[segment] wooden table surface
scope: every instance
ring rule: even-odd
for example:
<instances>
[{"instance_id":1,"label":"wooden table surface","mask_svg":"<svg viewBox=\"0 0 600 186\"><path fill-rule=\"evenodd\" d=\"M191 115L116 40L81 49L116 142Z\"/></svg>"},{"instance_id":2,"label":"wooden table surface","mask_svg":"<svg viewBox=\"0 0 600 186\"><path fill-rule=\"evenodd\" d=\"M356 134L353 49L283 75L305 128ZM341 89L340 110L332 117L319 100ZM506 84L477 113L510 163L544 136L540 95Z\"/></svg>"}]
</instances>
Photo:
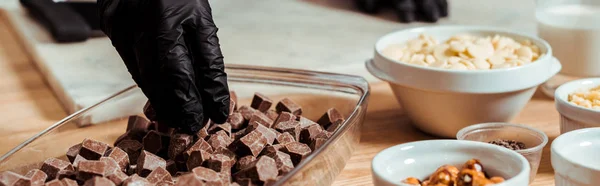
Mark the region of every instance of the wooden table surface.
<instances>
[{"instance_id":1,"label":"wooden table surface","mask_svg":"<svg viewBox=\"0 0 600 186\"><path fill-rule=\"evenodd\" d=\"M64 117L66 114L56 97L46 84L26 53L15 38L15 34L7 25L6 21L0 14L0 119L0 154L3 154L19 143ZM397 103L390 90L386 84L379 83L371 85L372 92L367 117L363 126L362 139L360 146L337 179L334 185L371 185L370 163L375 154L388 147L401 143L419 140L433 139L433 137L426 135L412 127L409 120L403 113L401 108ZM559 135L558 116L554 106L553 100L537 92L521 114L516 118L515 122L529 125L542 130L549 136L551 141ZM550 142L544 149L540 167L533 186L554 185L553 170L550 164Z\"/></svg>"}]
</instances>

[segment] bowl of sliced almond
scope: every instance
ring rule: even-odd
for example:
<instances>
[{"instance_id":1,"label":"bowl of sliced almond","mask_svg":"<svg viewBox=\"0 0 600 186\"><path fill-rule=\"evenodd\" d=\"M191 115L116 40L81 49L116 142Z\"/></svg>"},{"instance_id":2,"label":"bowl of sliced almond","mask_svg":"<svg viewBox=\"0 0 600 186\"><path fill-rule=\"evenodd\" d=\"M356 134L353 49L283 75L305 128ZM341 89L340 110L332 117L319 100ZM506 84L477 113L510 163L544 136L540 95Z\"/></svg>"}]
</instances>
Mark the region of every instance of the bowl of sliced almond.
<instances>
[{"instance_id":1,"label":"bowl of sliced almond","mask_svg":"<svg viewBox=\"0 0 600 186\"><path fill-rule=\"evenodd\" d=\"M557 59L552 56L552 50L549 44L539 37L500 28L477 26L432 26L414 28L392 32L380 38L375 45L374 58L366 63L367 69L376 77L388 82L405 113L413 120L414 126L427 133L442 137L452 138L460 129L473 124L485 122L508 122L518 114L530 99L538 86L559 72L562 67Z\"/></svg>"}]
</instances>

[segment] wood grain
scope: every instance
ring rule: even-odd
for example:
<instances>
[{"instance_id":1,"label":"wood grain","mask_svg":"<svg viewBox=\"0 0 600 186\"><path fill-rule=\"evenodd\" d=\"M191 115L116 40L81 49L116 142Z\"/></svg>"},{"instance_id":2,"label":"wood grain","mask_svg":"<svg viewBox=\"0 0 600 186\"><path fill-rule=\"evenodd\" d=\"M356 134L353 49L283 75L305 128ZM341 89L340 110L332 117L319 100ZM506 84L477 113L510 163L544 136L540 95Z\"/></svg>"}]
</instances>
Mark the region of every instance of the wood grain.
<instances>
[{"instance_id":1,"label":"wood grain","mask_svg":"<svg viewBox=\"0 0 600 186\"><path fill-rule=\"evenodd\" d=\"M0 15L0 116L0 138L0 154L5 153L17 144L54 123L66 115L60 104L40 75L36 68L25 53L21 46L15 39L15 34L8 28L5 19ZM334 185L371 185L370 162L376 153L386 148L401 143L434 138L419 131L410 125L410 121L403 113L401 108L397 103L386 84L380 83L371 85L372 92L367 117L362 130L362 140L358 149L353 155L342 172L338 177ZM538 92L514 122L533 126L546 132L552 141L559 134L558 115L555 110L553 101ZM543 156L537 177L532 185L537 186L554 185L553 170L550 164L549 144L543 150ZM77 132L85 133L85 129L74 129Z\"/></svg>"}]
</instances>

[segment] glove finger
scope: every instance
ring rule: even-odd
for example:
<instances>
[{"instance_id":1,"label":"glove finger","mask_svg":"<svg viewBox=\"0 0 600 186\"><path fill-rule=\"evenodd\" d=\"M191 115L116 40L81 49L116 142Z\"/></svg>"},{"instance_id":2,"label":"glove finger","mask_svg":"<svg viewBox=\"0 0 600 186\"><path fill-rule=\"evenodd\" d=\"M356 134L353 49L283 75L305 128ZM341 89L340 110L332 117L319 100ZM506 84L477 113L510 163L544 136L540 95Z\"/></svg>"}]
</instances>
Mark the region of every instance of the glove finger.
<instances>
[{"instance_id":1,"label":"glove finger","mask_svg":"<svg viewBox=\"0 0 600 186\"><path fill-rule=\"evenodd\" d=\"M191 42L188 43L190 47L195 69L197 74L197 84L205 107L210 108L204 110L207 116L216 123L224 123L227 119L229 111L229 105L230 99L229 90L227 82L227 75L224 70L224 65L223 58L219 43L219 40L216 34L218 30L213 21L210 6L206 0L200 0L195 9L197 16L193 22L185 24L184 28L187 33L192 33L186 39Z\"/></svg>"},{"instance_id":2,"label":"glove finger","mask_svg":"<svg viewBox=\"0 0 600 186\"><path fill-rule=\"evenodd\" d=\"M157 52L157 66L159 67L156 74L151 71L142 75L146 78L150 78L153 83L152 90L147 91L153 95L149 98L160 120L165 120L172 126L178 127L184 131L195 132L201 129L204 124L204 117L202 101L196 85L194 68L183 37L183 31L176 18L164 20L159 26L156 37L156 47L158 51L152 51L152 48L143 46L153 46L141 43L137 48L149 48L141 53L145 55ZM153 56L145 59L151 62ZM152 39L139 39L142 41L147 41ZM148 66L143 69L151 68L154 66Z\"/></svg>"},{"instance_id":3,"label":"glove finger","mask_svg":"<svg viewBox=\"0 0 600 186\"><path fill-rule=\"evenodd\" d=\"M355 5L362 11L366 13L373 14L378 12L379 10L379 6L380 0L354 0Z\"/></svg>"},{"instance_id":4,"label":"glove finger","mask_svg":"<svg viewBox=\"0 0 600 186\"><path fill-rule=\"evenodd\" d=\"M393 5L392 5L401 23L409 23L415 21L417 18L416 13L416 6L414 1L412 0L393 0Z\"/></svg>"},{"instance_id":5,"label":"glove finger","mask_svg":"<svg viewBox=\"0 0 600 186\"><path fill-rule=\"evenodd\" d=\"M449 7L448 9L448 4L447 0L436 0L437 2L438 7L440 14L441 17L447 17L448 15L449 9L448 11Z\"/></svg>"},{"instance_id":6,"label":"glove finger","mask_svg":"<svg viewBox=\"0 0 600 186\"><path fill-rule=\"evenodd\" d=\"M437 2L437 0L414 0L417 2L415 2L417 6L417 11L421 17L423 21L435 23L440 17L440 13L439 8Z\"/></svg>"}]
</instances>

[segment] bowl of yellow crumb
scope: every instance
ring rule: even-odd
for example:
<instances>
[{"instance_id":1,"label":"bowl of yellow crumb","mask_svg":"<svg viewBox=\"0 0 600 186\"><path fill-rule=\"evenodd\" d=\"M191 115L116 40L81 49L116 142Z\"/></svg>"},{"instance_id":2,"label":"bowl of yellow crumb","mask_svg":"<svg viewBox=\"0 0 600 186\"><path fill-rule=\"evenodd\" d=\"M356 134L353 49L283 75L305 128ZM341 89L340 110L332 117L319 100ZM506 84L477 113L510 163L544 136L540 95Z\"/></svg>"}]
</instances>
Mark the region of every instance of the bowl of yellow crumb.
<instances>
[{"instance_id":1,"label":"bowl of yellow crumb","mask_svg":"<svg viewBox=\"0 0 600 186\"><path fill-rule=\"evenodd\" d=\"M560 126L561 134L577 129L595 127L600 127L600 78L588 78L584 79L581 79L569 82L562 85L555 91L555 101L556 107L560 115Z\"/></svg>"}]
</instances>

